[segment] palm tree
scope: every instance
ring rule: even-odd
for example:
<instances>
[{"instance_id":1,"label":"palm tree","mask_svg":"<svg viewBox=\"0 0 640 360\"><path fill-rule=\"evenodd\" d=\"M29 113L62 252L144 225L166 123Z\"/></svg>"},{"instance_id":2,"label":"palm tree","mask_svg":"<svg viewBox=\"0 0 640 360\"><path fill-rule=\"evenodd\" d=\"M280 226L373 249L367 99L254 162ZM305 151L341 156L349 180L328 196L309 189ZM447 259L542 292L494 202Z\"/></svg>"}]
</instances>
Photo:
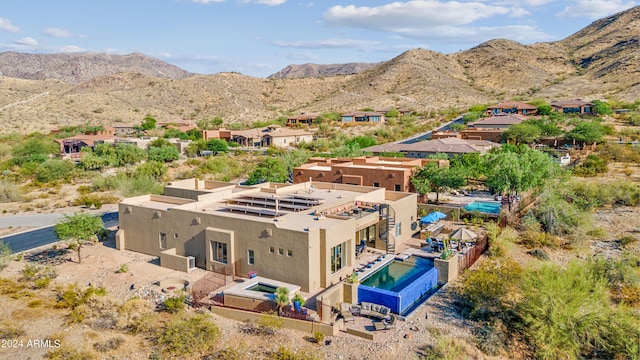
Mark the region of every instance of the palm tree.
<instances>
[{"instance_id":1,"label":"palm tree","mask_svg":"<svg viewBox=\"0 0 640 360\"><path fill-rule=\"evenodd\" d=\"M285 287L278 287L275 292L275 300L278 306L278 313L280 316L282 307L288 305L290 301L289 293L289 289Z\"/></svg>"}]
</instances>

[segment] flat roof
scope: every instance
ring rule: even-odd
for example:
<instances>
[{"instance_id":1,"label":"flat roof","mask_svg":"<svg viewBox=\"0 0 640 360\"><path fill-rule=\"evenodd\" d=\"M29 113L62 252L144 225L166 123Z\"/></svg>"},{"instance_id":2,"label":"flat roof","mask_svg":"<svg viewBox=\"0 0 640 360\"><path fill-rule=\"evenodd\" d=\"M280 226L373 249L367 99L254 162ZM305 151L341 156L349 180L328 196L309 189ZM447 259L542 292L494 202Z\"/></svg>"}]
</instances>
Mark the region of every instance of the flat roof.
<instances>
[{"instance_id":1,"label":"flat roof","mask_svg":"<svg viewBox=\"0 0 640 360\"><path fill-rule=\"evenodd\" d=\"M193 188L194 181L178 182L173 186L168 187L195 191L201 193L219 194L215 196L201 196L199 201L167 196L148 195L122 200L123 205L129 204L159 210L187 211L197 213L206 213L217 216L269 223L273 223L276 227L298 231L307 231L312 228L329 228L353 217L330 217L329 211L339 208L349 209L355 207L358 201L373 204L382 204L396 201L397 197L388 197L385 188L328 183L308 182L296 184L274 184L268 183L251 186L242 186L226 182L227 186L219 186L208 189L201 188L197 190ZM358 219L373 214L359 214ZM317 216L321 213L327 213L329 216ZM405 196L416 196L412 192Z\"/></svg>"}]
</instances>

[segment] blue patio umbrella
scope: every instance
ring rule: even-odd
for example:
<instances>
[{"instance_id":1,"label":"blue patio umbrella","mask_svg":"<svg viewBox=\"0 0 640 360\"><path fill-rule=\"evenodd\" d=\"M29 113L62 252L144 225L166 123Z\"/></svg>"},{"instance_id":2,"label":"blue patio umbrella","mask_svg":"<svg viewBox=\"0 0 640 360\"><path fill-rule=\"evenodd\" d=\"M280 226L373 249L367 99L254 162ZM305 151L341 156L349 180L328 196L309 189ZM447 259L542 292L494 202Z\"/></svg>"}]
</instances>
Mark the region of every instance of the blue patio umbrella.
<instances>
[{"instance_id":1,"label":"blue patio umbrella","mask_svg":"<svg viewBox=\"0 0 640 360\"><path fill-rule=\"evenodd\" d=\"M430 213L420 219L421 224L427 224L432 223L438 220L446 218L447 215L441 212L436 211L431 213Z\"/></svg>"}]
</instances>

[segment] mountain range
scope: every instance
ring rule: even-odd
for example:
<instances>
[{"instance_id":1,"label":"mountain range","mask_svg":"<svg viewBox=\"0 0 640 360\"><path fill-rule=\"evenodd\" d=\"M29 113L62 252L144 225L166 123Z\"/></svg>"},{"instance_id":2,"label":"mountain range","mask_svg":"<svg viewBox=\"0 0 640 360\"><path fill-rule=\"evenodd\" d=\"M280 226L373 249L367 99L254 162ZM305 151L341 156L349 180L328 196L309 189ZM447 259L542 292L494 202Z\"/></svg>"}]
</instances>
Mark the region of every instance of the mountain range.
<instances>
[{"instance_id":1,"label":"mountain range","mask_svg":"<svg viewBox=\"0 0 640 360\"><path fill-rule=\"evenodd\" d=\"M640 98L640 6L599 20L563 40L525 45L509 40L495 39L461 52L447 54L421 49L412 49L388 61L374 64L359 63L324 65L310 64L290 66L267 78L255 78L236 73L221 73L210 75L193 74L157 59L140 54L120 55L94 54L27 54L12 52L0 53L0 131L22 133L81 123L108 124L119 122L140 122L148 113L161 121L169 121L220 116L228 122L252 122L300 112L350 111L363 108L402 107L424 112L450 107L462 109L474 104L496 102L503 99L521 99L542 98L549 101L574 98L634 101Z\"/></svg>"}]
</instances>

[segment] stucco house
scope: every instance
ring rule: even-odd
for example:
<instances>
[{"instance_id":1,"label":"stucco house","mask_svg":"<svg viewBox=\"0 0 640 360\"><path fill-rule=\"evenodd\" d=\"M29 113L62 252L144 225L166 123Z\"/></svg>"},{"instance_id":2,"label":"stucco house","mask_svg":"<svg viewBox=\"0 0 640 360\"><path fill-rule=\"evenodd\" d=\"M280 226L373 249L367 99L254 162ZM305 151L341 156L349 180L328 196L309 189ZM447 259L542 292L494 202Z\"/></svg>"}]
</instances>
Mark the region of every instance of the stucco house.
<instances>
[{"instance_id":1,"label":"stucco house","mask_svg":"<svg viewBox=\"0 0 640 360\"><path fill-rule=\"evenodd\" d=\"M421 141L414 143L407 144L399 143L390 143L377 145L363 149L363 151L372 153L378 155L390 152L397 152L404 153L406 157L415 158L424 158L430 155L435 154L442 153L452 157L459 154L472 153L478 153L483 154L495 147L499 147L500 144L484 140L478 140L462 139L455 137L447 137L438 139Z\"/></svg>"},{"instance_id":2,"label":"stucco house","mask_svg":"<svg viewBox=\"0 0 640 360\"><path fill-rule=\"evenodd\" d=\"M265 183L252 186L192 179L171 182L165 187L164 195L147 195L128 198L119 203L119 229L116 235L116 247L160 257L160 266L187 272L196 267L223 274L247 277L248 272L256 272L259 276L300 286L302 291L311 292L336 284L352 273L357 265L356 250L362 240L367 246L391 253L409 240L416 225L416 193L389 192L382 188L315 182L292 184Z\"/></svg>"},{"instance_id":3,"label":"stucco house","mask_svg":"<svg viewBox=\"0 0 640 360\"><path fill-rule=\"evenodd\" d=\"M553 102L550 104L554 112L577 114L594 114L594 104L590 102L584 101L580 99L574 99L572 100L565 100Z\"/></svg>"},{"instance_id":4,"label":"stucco house","mask_svg":"<svg viewBox=\"0 0 640 360\"><path fill-rule=\"evenodd\" d=\"M340 122L345 123L385 123L385 117L384 113L377 112L373 111L355 111L353 112L349 112L341 114Z\"/></svg>"},{"instance_id":5,"label":"stucco house","mask_svg":"<svg viewBox=\"0 0 640 360\"><path fill-rule=\"evenodd\" d=\"M507 129L513 125L521 123L528 118L523 115L515 114L501 113L494 116L485 117L469 123L466 125L470 128L481 129Z\"/></svg>"},{"instance_id":6,"label":"stucco house","mask_svg":"<svg viewBox=\"0 0 640 360\"><path fill-rule=\"evenodd\" d=\"M493 115L506 114L534 115L537 114L537 106L522 102L505 101L497 104L493 105L487 107L487 113L491 116Z\"/></svg>"}]
</instances>

